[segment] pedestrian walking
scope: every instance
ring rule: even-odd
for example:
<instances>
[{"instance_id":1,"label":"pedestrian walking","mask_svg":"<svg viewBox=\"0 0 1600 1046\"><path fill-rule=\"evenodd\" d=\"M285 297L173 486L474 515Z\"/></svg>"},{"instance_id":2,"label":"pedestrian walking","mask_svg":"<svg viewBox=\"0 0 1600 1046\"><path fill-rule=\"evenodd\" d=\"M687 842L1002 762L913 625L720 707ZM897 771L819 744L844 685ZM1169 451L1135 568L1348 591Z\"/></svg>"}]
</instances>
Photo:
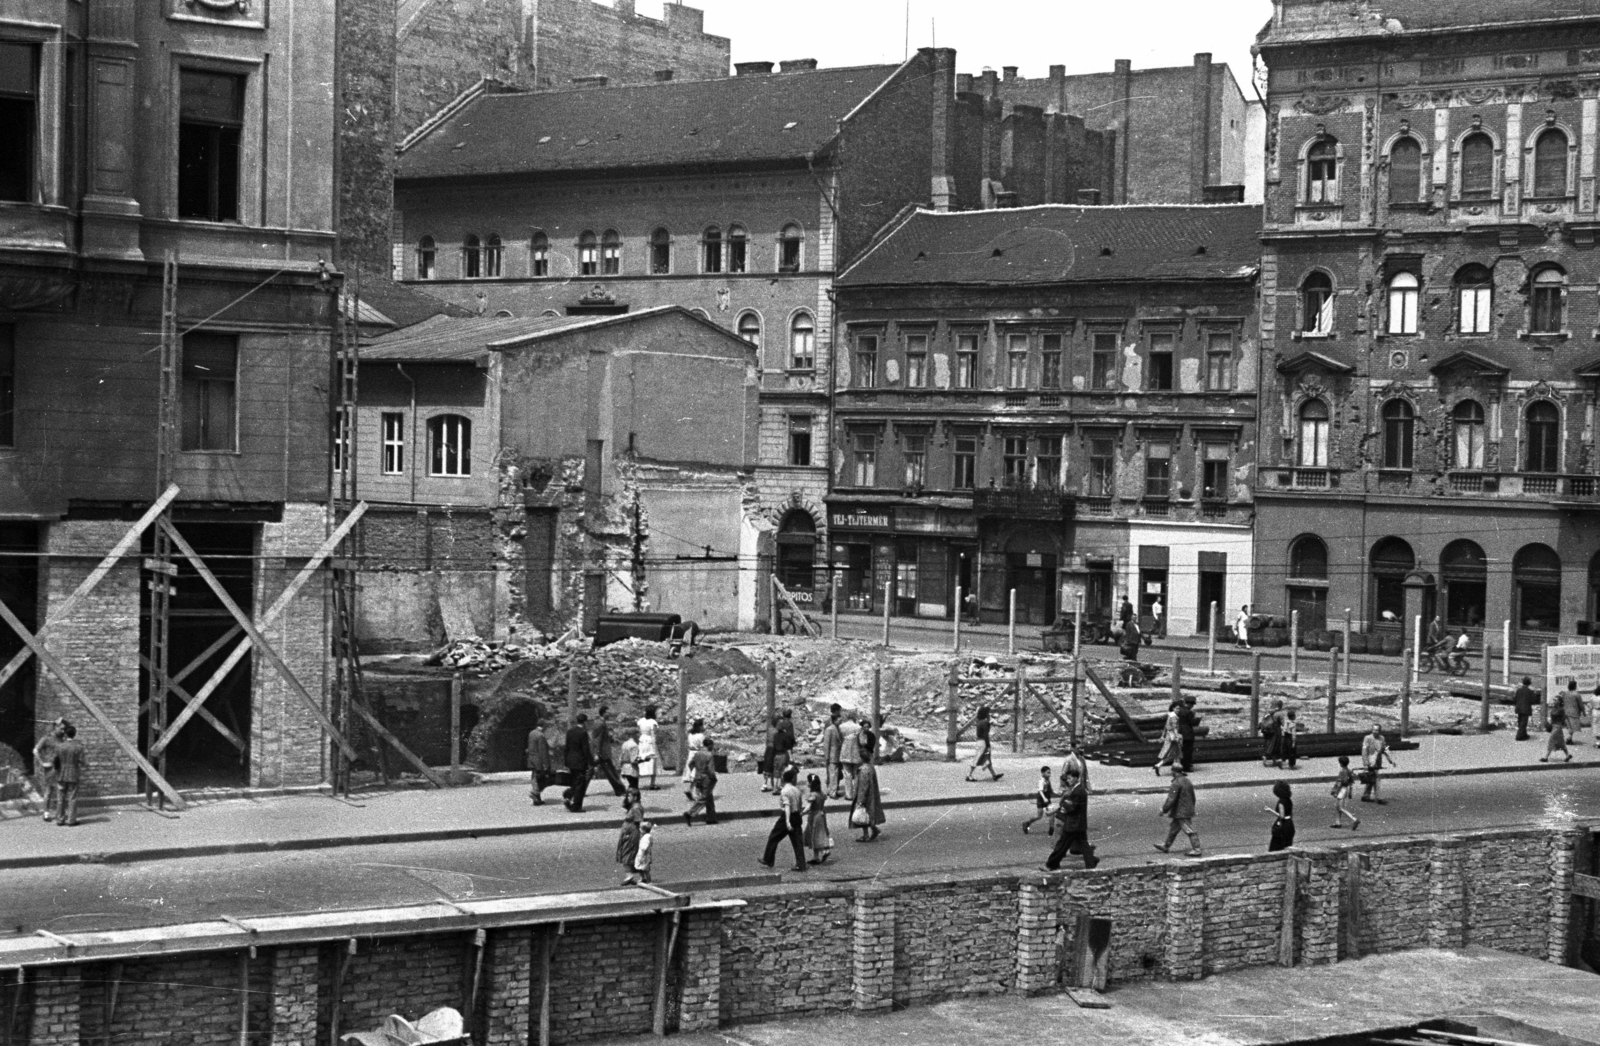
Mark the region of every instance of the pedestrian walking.
<instances>
[{"instance_id":1,"label":"pedestrian walking","mask_svg":"<svg viewBox=\"0 0 1600 1046\"><path fill-rule=\"evenodd\" d=\"M1154 844L1154 849L1167 854L1180 832L1187 836L1190 847L1185 856L1197 857L1202 855L1199 837L1192 825L1196 806L1195 793L1186 771L1180 766L1173 769L1172 781L1165 801L1161 809L1161 815L1169 818L1169 830L1164 844Z\"/></svg>"},{"instance_id":2,"label":"pedestrian walking","mask_svg":"<svg viewBox=\"0 0 1600 1046\"><path fill-rule=\"evenodd\" d=\"M969 770L966 776L967 781L974 780L973 773L981 769L987 769L991 776L991 780L998 780L1003 777L1003 773L997 773L992 764L991 727L991 715L989 705L980 705L975 722L975 731L978 743L978 749L973 766Z\"/></svg>"},{"instance_id":3,"label":"pedestrian walking","mask_svg":"<svg viewBox=\"0 0 1600 1046\"><path fill-rule=\"evenodd\" d=\"M1175 700L1169 706L1164 723L1161 736L1161 745L1153 768L1157 777L1161 776L1161 768L1165 766L1170 768L1177 759L1181 750L1182 737L1179 728L1178 708L1180 703Z\"/></svg>"},{"instance_id":4,"label":"pedestrian walking","mask_svg":"<svg viewBox=\"0 0 1600 1046\"><path fill-rule=\"evenodd\" d=\"M825 807L826 797L824 793L822 780L815 774L809 774L807 780L808 789L806 796L804 837L812 855L810 863L817 866L826 861L834 845L826 820Z\"/></svg>"},{"instance_id":5,"label":"pedestrian walking","mask_svg":"<svg viewBox=\"0 0 1600 1046\"><path fill-rule=\"evenodd\" d=\"M1071 768L1075 768L1086 792L1092 792L1092 786L1088 760L1085 754L1082 740L1074 739L1069 742L1069 751L1064 760L1060 776L1063 781L1072 772Z\"/></svg>"},{"instance_id":6,"label":"pedestrian walking","mask_svg":"<svg viewBox=\"0 0 1600 1046\"><path fill-rule=\"evenodd\" d=\"M1287 781L1279 780L1274 785L1272 791L1276 799L1275 805L1265 810L1274 816L1271 832L1268 851L1275 852L1286 849L1293 844L1295 836L1292 790Z\"/></svg>"},{"instance_id":7,"label":"pedestrian walking","mask_svg":"<svg viewBox=\"0 0 1600 1046\"><path fill-rule=\"evenodd\" d=\"M1374 723L1370 733L1363 739L1361 752L1363 765L1362 780L1364 788L1360 799L1364 802L1373 802L1379 805L1386 805L1386 801L1380 797L1380 774L1386 759L1391 767L1394 763L1379 724Z\"/></svg>"},{"instance_id":8,"label":"pedestrian walking","mask_svg":"<svg viewBox=\"0 0 1600 1046\"><path fill-rule=\"evenodd\" d=\"M1350 820L1352 830L1358 829L1360 821L1347 807L1353 791L1355 776L1351 769L1349 756L1343 755L1338 757L1339 770L1331 790L1331 794L1335 800L1336 810L1335 822L1329 827L1336 829L1341 828L1346 817Z\"/></svg>"},{"instance_id":9,"label":"pedestrian walking","mask_svg":"<svg viewBox=\"0 0 1600 1046\"><path fill-rule=\"evenodd\" d=\"M1127 594L1124 594L1119 611L1119 624L1125 629L1129 622L1132 621L1135 615L1133 606Z\"/></svg>"},{"instance_id":10,"label":"pedestrian walking","mask_svg":"<svg viewBox=\"0 0 1600 1046\"><path fill-rule=\"evenodd\" d=\"M636 791L631 791L622 798L624 813L617 844L615 858L623 871L622 885L627 885L637 881L635 862L641 837L641 826L644 820L642 800Z\"/></svg>"},{"instance_id":11,"label":"pedestrian walking","mask_svg":"<svg viewBox=\"0 0 1600 1046\"><path fill-rule=\"evenodd\" d=\"M1235 644L1237 648L1247 650L1251 649L1249 638L1249 629L1250 621L1249 604L1241 605L1240 610L1235 620Z\"/></svg>"},{"instance_id":12,"label":"pedestrian walking","mask_svg":"<svg viewBox=\"0 0 1600 1046\"><path fill-rule=\"evenodd\" d=\"M691 756L702 748L706 733L706 728L703 718L697 718L692 721L687 738L688 745L687 752Z\"/></svg>"},{"instance_id":13,"label":"pedestrian walking","mask_svg":"<svg viewBox=\"0 0 1600 1046\"><path fill-rule=\"evenodd\" d=\"M1547 763L1558 751L1565 756L1565 761L1571 761L1573 757L1567 746L1569 726L1566 719L1565 702L1559 694L1549 702L1549 729L1546 752L1538 761Z\"/></svg>"},{"instance_id":14,"label":"pedestrian walking","mask_svg":"<svg viewBox=\"0 0 1600 1046\"><path fill-rule=\"evenodd\" d=\"M1600 748L1600 684L1597 684L1589 706L1589 718L1594 737L1594 744L1596 748Z\"/></svg>"},{"instance_id":15,"label":"pedestrian walking","mask_svg":"<svg viewBox=\"0 0 1600 1046\"><path fill-rule=\"evenodd\" d=\"M1137 663L1142 641L1142 633L1136 620L1130 619L1124 626L1119 646L1119 654L1124 661ZM1129 686L1136 682L1135 671L1125 666L1122 673L1123 678Z\"/></svg>"},{"instance_id":16,"label":"pedestrian walking","mask_svg":"<svg viewBox=\"0 0 1600 1046\"><path fill-rule=\"evenodd\" d=\"M64 736L65 719L57 718L35 744L33 751L33 764L38 783L38 790L44 801L43 821L54 822L59 798L59 790L55 760L58 747Z\"/></svg>"},{"instance_id":17,"label":"pedestrian walking","mask_svg":"<svg viewBox=\"0 0 1600 1046\"><path fill-rule=\"evenodd\" d=\"M851 714L843 719L840 725L841 736L840 755L842 781L844 798L853 802L855 797L857 776L861 762L859 738L860 724L855 715Z\"/></svg>"},{"instance_id":18,"label":"pedestrian walking","mask_svg":"<svg viewBox=\"0 0 1600 1046\"><path fill-rule=\"evenodd\" d=\"M1513 706L1517 721L1517 732L1514 740L1521 741L1529 740L1528 725L1533 711L1538 701L1538 694L1531 686L1531 677L1524 676L1513 696Z\"/></svg>"},{"instance_id":19,"label":"pedestrian walking","mask_svg":"<svg viewBox=\"0 0 1600 1046\"><path fill-rule=\"evenodd\" d=\"M793 762L792 753L797 743L796 733L793 722L793 708L785 708L780 711L773 739L774 779L781 782L782 771Z\"/></svg>"},{"instance_id":20,"label":"pedestrian walking","mask_svg":"<svg viewBox=\"0 0 1600 1046\"><path fill-rule=\"evenodd\" d=\"M862 834L859 840L863 842L875 840L880 834L879 826L885 822L876 768L869 760L862 763L858 773L855 796L850 817L850 827L860 829Z\"/></svg>"},{"instance_id":21,"label":"pedestrian walking","mask_svg":"<svg viewBox=\"0 0 1600 1046\"><path fill-rule=\"evenodd\" d=\"M1291 708L1286 711L1280 744L1280 754L1291 770L1297 769L1298 751L1298 736L1301 730L1301 725L1297 718L1297 713L1295 709Z\"/></svg>"},{"instance_id":22,"label":"pedestrian walking","mask_svg":"<svg viewBox=\"0 0 1600 1046\"><path fill-rule=\"evenodd\" d=\"M778 847L787 836L792 846L795 860L794 871L807 871L803 840L802 817L803 802L797 783L798 767L786 767L782 775L779 793L779 809L775 823L770 832L760 863L768 868L774 867Z\"/></svg>"},{"instance_id":23,"label":"pedestrian walking","mask_svg":"<svg viewBox=\"0 0 1600 1046\"><path fill-rule=\"evenodd\" d=\"M650 790L657 790L658 758L657 732L658 728L657 708L653 703L645 706L643 714L636 722L638 733L638 770L640 778L648 777Z\"/></svg>"},{"instance_id":24,"label":"pedestrian walking","mask_svg":"<svg viewBox=\"0 0 1600 1046\"><path fill-rule=\"evenodd\" d=\"M1566 721L1568 738L1568 742L1576 742L1581 729L1585 702L1575 679L1571 679L1562 695L1564 717Z\"/></svg>"},{"instance_id":25,"label":"pedestrian walking","mask_svg":"<svg viewBox=\"0 0 1600 1046\"><path fill-rule=\"evenodd\" d=\"M527 734L526 751L526 762L530 775L530 797L533 805L543 805L542 791L554 783L555 769L544 727L536 726Z\"/></svg>"},{"instance_id":26,"label":"pedestrian walking","mask_svg":"<svg viewBox=\"0 0 1600 1046\"><path fill-rule=\"evenodd\" d=\"M62 738L57 744L54 761L57 779L58 799L56 823L61 826L77 826L76 806L82 775L87 766L86 752L76 737L76 726L69 721L62 724Z\"/></svg>"},{"instance_id":27,"label":"pedestrian walking","mask_svg":"<svg viewBox=\"0 0 1600 1046\"><path fill-rule=\"evenodd\" d=\"M868 720L861 723L857 735L857 747L859 760L862 765L876 765L878 757L880 722L875 724L869 716Z\"/></svg>"},{"instance_id":28,"label":"pedestrian walking","mask_svg":"<svg viewBox=\"0 0 1600 1046\"><path fill-rule=\"evenodd\" d=\"M1152 603L1149 609L1152 620L1152 634L1161 637L1165 637L1165 607L1159 595Z\"/></svg>"},{"instance_id":29,"label":"pedestrian walking","mask_svg":"<svg viewBox=\"0 0 1600 1046\"><path fill-rule=\"evenodd\" d=\"M1083 856L1085 869L1092 869L1098 865L1099 859L1095 854L1095 847L1088 842L1088 793L1086 785L1074 766L1070 766L1062 782L1062 795L1054 817L1059 834L1056 843L1046 861L1045 868L1051 871L1057 870L1068 852Z\"/></svg>"},{"instance_id":30,"label":"pedestrian walking","mask_svg":"<svg viewBox=\"0 0 1600 1046\"><path fill-rule=\"evenodd\" d=\"M570 776L569 786L563 793L564 804L570 812L582 812L593 760L585 713L579 713L566 733L564 762Z\"/></svg>"},{"instance_id":31,"label":"pedestrian walking","mask_svg":"<svg viewBox=\"0 0 1600 1046\"><path fill-rule=\"evenodd\" d=\"M1052 775L1049 766L1041 766L1040 771L1040 778L1034 798L1035 815L1023 823L1022 830L1024 834L1029 834L1032 825L1041 820L1050 820L1046 834L1053 834L1055 825L1051 813L1055 796ZM1067 784L1063 776L1063 787Z\"/></svg>"},{"instance_id":32,"label":"pedestrian walking","mask_svg":"<svg viewBox=\"0 0 1600 1046\"><path fill-rule=\"evenodd\" d=\"M1180 762L1185 775L1193 770L1196 730L1199 720L1194 710L1196 699L1191 695L1184 695L1182 705L1178 711L1178 724L1180 736Z\"/></svg>"},{"instance_id":33,"label":"pedestrian walking","mask_svg":"<svg viewBox=\"0 0 1600 1046\"><path fill-rule=\"evenodd\" d=\"M639 789L639 734L637 729L630 729L621 747L619 769L627 789L636 793Z\"/></svg>"},{"instance_id":34,"label":"pedestrian walking","mask_svg":"<svg viewBox=\"0 0 1600 1046\"><path fill-rule=\"evenodd\" d=\"M775 766L775 742L779 719L778 715L774 712L766 726L765 743L758 767L763 779L761 791L775 793L779 790L778 772Z\"/></svg>"},{"instance_id":35,"label":"pedestrian walking","mask_svg":"<svg viewBox=\"0 0 1600 1046\"><path fill-rule=\"evenodd\" d=\"M634 862L637 883L652 883L653 849L653 822L645 821L640 824L640 836Z\"/></svg>"},{"instance_id":36,"label":"pedestrian walking","mask_svg":"<svg viewBox=\"0 0 1600 1046\"><path fill-rule=\"evenodd\" d=\"M620 797L626 795L626 789L617 769L613 756L614 740L608 718L609 712L608 706L602 705L598 708L596 716L590 725L590 743L595 768L613 788L614 795Z\"/></svg>"},{"instance_id":37,"label":"pedestrian walking","mask_svg":"<svg viewBox=\"0 0 1600 1046\"><path fill-rule=\"evenodd\" d=\"M837 703L832 703L829 709L829 721L823 732L823 741L826 781L825 787L828 797L839 798L841 791L843 734L840 723L843 708Z\"/></svg>"},{"instance_id":38,"label":"pedestrian walking","mask_svg":"<svg viewBox=\"0 0 1600 1046\"><path fill-rule=\"evenodd\" d=\"M719 778L715 770L714 740L708 737L702 740L700 748L691 755L685 775L689 783L687 791L690 805L683 815L687 826L692 826L694 816L704 810L706 825L717 824L717 819L714 791Z\"/></svg>"},{"instance_id":39,"label":"pedestrian walking","mask_svg":"<svg viewBox=\"0 0 1600 1046\"><path fill-rule=\"evenodd\" d=\"M1283 713L1283 700L1275 699L1271 710L1261 727L1261 731L1264 741L1262 763L1263 767L1281 767L1282 730L1286 718Z\"/></svg>"}]
</instances>

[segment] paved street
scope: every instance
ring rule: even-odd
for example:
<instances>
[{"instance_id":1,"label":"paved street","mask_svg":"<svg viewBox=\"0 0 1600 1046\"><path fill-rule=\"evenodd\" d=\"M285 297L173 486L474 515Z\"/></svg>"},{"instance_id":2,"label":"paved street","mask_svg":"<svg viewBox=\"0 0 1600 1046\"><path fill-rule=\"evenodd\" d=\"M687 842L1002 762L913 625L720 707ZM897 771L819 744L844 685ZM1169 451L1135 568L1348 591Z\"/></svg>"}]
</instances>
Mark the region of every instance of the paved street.
<instances>
[{"instance_id":1,"label":"paved street","mask_svg":"<svg viewBox=\"0 0 1600 1046\"><path fill-rule=\"evenodd\" d=\"M344 847L331 850L183 858L122 865L76 864L6 871L0 903L0 928L18 933L43 928L58 932L268 913L597 888L614 884L613 831L581 831L495 838ZM892 810L882 838L867 846L851 841L841 808L830 813L837 849L826 865L805 877L846 880L942 869L1037 867L1052 841L1041 832L1025 837L1018 828L1030 808L1020 801ZM1355 839L1483 826L1511 826L1600 809L1600 777L1591 764L1539 773L1424 778L1391 782L1392 804L1355 804L1363 820ZM656 880L670 883L764 874L756 863L770 822L738 819L713 827L683 827L679 793L665 789L647 797L649 815L661 824L657 839ZM1271 801L1265 787L1201 788L1197 824L1208 854L1258 852L1265 848L1269 821L1261 809ZM1162 859L1149 848L1164 832L1157 794L1099 796L1092 802L1092 835L1109 865ZM1327 787L1320 780L1297 787L1299 839L1306 843L1350 840L1351 832L1329 830ZM596 805L613 808L616 801L605 796Z\"/></svg>"}]
</instances>

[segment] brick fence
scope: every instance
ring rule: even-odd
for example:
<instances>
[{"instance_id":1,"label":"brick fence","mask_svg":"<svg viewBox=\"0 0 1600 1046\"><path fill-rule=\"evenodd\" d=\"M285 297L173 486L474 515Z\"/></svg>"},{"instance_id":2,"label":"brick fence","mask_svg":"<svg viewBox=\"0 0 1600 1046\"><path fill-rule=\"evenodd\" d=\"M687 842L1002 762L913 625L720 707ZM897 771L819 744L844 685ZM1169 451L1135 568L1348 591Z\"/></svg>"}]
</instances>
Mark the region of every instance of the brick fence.
<instances>
[{"instance_id":1,"label":"brick fence","mask_svg":"<svg viewBox=\"0 0 1600 1046\"><path fill-rule=\"evenodd\" d=\"M20 1046L147 1042L169 1035L176 1019L218 1041L243 1037L252 1046L312 1046L336 1032L370 1029L392 1012L414 1019L438 1005L462 1009L478 1046L560 1043L663 1029L685 1031L826 1012L872 1013L964 995L1049 993L1070 982L1080 913L1112 920L1109 980L1192 979L1257 965L1326 963L1373 952L1478 944L1560 964L1575 947L1574 855L1588 847L1594 827L1568 826L1397 838L1255 856L1222 857L1111 869L1029 874L932 874L856 883L793 884L699 895L692 910L508 926L280 944L250 955L163 942L168 954L109 962L60 961L25 969L0 971L0 1038Z\"/></svg>"}]
</instances>

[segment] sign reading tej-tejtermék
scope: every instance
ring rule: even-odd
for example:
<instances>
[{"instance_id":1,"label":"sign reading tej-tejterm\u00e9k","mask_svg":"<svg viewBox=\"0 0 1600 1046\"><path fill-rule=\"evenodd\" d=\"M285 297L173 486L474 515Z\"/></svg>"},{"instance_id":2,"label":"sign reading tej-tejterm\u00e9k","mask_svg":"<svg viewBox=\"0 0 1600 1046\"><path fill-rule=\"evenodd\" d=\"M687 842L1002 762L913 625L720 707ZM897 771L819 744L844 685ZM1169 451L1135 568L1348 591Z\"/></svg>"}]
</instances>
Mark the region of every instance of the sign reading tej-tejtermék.
<instances>
[{"instance_id":1,"label":"sign reading tej-tejterm\u00e9k","mask_svg":"<svg viewBox=\"0 0 1600 1046\"><path fill-rule=\"evenodd\" d=\"M1545 695L1547 699L1566 690L1569 680L1576 680L1578 690L1586 694L1593 693L1600 680L1600 645L1564 645L1547 647Z\"/></svg>"}]
</instances>

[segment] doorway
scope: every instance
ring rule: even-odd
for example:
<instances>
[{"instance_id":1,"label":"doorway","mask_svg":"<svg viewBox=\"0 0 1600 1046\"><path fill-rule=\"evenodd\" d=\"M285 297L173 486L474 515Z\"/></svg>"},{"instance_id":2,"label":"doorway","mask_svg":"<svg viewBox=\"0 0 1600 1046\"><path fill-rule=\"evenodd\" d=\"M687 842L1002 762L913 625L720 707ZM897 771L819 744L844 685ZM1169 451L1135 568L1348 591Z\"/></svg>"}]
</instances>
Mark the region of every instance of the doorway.
<instances>
[{"instance_id":1,"label":"doorway","mask_svg":"<svg viewBox=\"0 0 1600 1046\"><path fill-rule=\"evenodd\" d=\"M963 620L977 621L978 599L975 586L976 574L977 550L975 546L954 546L949 549L950 560L949 569L952 590L948 601L952 606L956 605L955 589L960 589L962 606L958 608Z\"/></svg>"},{"instance_id":2,"label":"doorway","mask_svg":"<svg viewBox=\"0 0 1600 1046\"><path fill-rule=\"evenodd\" d=\"M1057 557L1053 554L1030 549L1022 551L1010 551L1006 552L1007 588L1016 591L1016 621L1020 624L1051 625L1055 621L1056 565Z\"/></svg>"},{"instance_id":3,"label":"doorway","mask_svg":"<svg viewBox=\"0 0 1600 1046\"><path fill-rule=\"evenodd\" d=\"M1327 604L1328 594L1326 588L1306 586L1290 586L1288 590L1288 602L1290 614L1298 613L1300 634L1304 635L1308 632L1325 630L1327 626Z\"/></svg>"},{"instance_id":4,"label":"doorway","mask_svg":"<svg viewBox=\"0 0 1600 1046\"><path fill-rule=\"evenodd\" d=\"M1087 562L1088 568L1085 590L1085 614L1087 618L1103 620L1112 617L1114 588L1113 583L1114 562L1107 560L1091 560Z\"/></svg>"},{"instance_id":5,"label":"doorway","mask_svg":"<svg viewBox=\"0 0 1600 1046\"><path fill-rule=\"evenodd\" d=\"M1212 627L1211 605L1215 602L1217 609L1216 617L1219 622L1227 620L1229 608L1226 602L1226 573L1222 571L1208 570L1201 570L1198 576L1197 634L1209 635Z\"/></svg>"},{"instance_id":6,"label":"doorway","mask_svg":"<svg viewBox=\"0 0 1600 1046\"><path fill-rule=\"evenodd\" d=\"M816 526L809 513L799 508L785 514L776 537L777 551L777 573L782 584L800 606L809 607L813 605L816 582L815 560L816 552Z\"/></svg>"},{"instance_id":7,"label":"doorway","mask_svg":"<svg viewBox=\"0 0 1600 1046\"><path fill-rule=\"evenodd\" d=\"M36 523L0 523L0 598L31 632L37 632L39 527ZM0 689L0 744L11 748L25 761L31 760L35 734L35 659L31 658ZM19 635L9 627L0 622L0 664L8 663L25 645Z\"/></svg>"}]
</instances>

